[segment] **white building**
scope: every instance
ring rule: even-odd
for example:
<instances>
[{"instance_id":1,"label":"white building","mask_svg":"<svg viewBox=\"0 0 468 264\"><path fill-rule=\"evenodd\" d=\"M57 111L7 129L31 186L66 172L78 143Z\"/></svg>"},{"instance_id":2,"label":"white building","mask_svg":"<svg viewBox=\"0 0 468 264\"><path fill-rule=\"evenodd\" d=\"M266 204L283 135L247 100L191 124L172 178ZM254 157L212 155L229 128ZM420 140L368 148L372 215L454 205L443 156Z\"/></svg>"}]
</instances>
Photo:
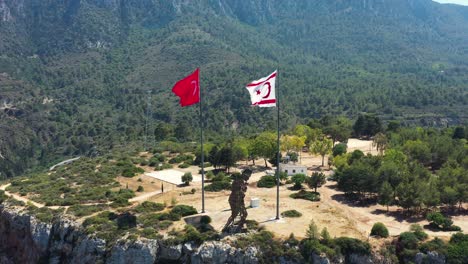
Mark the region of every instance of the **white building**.
<instances>
[{"instance_id":1,"label":"white building","mask_svg":"<svg viewBox=\"0 0 468 264\"><path fill-rule=\"evenodd\" d=\"M303 165L291 164L280 164L280 172L284 172L289 176L297 174L303 174L307 175L307 167Z\"/></svg>"}]
</instances>

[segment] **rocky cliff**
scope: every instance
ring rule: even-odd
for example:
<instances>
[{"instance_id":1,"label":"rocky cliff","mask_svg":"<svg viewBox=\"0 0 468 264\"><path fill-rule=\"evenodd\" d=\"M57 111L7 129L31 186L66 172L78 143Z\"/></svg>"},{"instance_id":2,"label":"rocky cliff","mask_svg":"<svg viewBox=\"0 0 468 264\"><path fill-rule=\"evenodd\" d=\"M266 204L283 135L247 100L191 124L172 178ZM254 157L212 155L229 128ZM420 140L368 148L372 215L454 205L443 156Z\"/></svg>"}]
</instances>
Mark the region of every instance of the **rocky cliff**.
<instances>
[{"instance_id":1,"label":"rocky cliff","mask_svg":"<svg viewBox=\"0 0 468 264\"><path fill-rule=\"evenodd\" d=\"M35 218L16 210L0 206L0 264L27 263L102 263L117 264L188 263L197 264L220 263L238 263L249 264L258 263L261 253L257 248L250 246L244 249L236 248L225 242L219 241L208 241L198 246L192 243L178 244L174 245L162 240L143 239L135 240L121 240L112 245L108 245L105 240L86 235L81 229L77 223L65 218L56 219L50 224L41 223ZM339 256L333 259L311 252L312 262L325 264L336 263L375 264L392 264L392 261L376 254L369 256L352 254L346 258ZM414 263L446 263L445 257L434 252L426 254L418 253L414 259ZM280 258L279 263L295 264L299 262L290 259Z\"/></svg>"},{"instance_id":2,"label":"rocky cliff","mask_svg":"<svg viewBox=\"0 0 468 264\"><path fill-rule=\"evenodd\" d=\"M105 240L89 236L83 233L78 224L65 218L55 219L52 224L41 223L31 216L22 213L16 210L0 207L0 264L25 263L103 263L122 264L126 263L143 264L161 263L165 262L180 263L257 263L257 250L251 246L245 250L237 249L224 242L212 241L206 242L197 247L190 243L179 245L167 245L164 241L160 241L148 239L132 241L121 240L114 245L107 245Z\"/></svg>"}]
</instances>

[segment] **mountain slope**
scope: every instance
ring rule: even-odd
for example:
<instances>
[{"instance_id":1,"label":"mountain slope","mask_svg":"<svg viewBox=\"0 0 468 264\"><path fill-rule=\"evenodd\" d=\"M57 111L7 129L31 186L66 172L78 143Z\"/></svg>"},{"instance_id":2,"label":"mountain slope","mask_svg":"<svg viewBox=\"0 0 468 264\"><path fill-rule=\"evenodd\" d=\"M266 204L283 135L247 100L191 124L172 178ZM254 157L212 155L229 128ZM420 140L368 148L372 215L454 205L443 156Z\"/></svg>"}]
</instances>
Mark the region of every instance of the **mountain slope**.
<instances>
[{"instance_id":1,"label":"mountain slope","mask_svg":"<svg viewBox=\"0 0 468 264\"><path fill-rule=\"evenodd\" d=\"M197 110L177 107L177 98L169 92L173 83L196 67L201 67L208 137L214 139L221 135L246 134L260 130L274 128L275 122L271 109L254 109L249 107L248 95L243 88L246 83L279 68L283 129L289 128L298 121L329 114L353 116L360 112L376 113L385 119L399 119L405 122L466 122L468 53L468 8L441 5L428 0L354 0L350 1L308 0L281 1L277 0L240 1L228 0L165 1L147 0L0 0L0 73L6 72L9 82L21 83L21 89L4 89L8 84L0 80L0 100L19 106L25 115L12 116L5 112L0 115L0 135L13 141L0 146L1 153L10 153L11 166L0 162L1 169L10 176L19 173L38 159L44 164L61 157L93 153L95 148L110 148L116 144L141 140L145 134L146 113L150 113L150 136L164 125L170 130L166 135L189 141L198 137L190 131L197 125ZM30 161L20 165L17 159L25 153ZM25 151L18 151L23 137L33 142L23 145ZM9 129L29 132L10 134Z\"/></svg>"}]
</instances>

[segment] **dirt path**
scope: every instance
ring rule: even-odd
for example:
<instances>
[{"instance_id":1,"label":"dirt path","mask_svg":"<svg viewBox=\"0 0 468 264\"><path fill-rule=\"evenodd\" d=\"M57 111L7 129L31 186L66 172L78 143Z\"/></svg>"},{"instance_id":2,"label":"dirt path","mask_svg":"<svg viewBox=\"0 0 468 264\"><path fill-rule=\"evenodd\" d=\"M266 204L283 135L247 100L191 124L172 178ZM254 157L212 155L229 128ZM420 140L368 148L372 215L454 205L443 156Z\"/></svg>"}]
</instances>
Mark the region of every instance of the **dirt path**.
<instances>
[{"instance_id":1,"label":"dirt path","mask_svg":"<svg viewBox=\"0 0 468 264\"><path fill-rule=\"evenodd\" d=\"M163 193L160 191L154 191L152 192L146 193L142 195L129 199L129 202L140 202L145 201L154 196Z\"/></svg>"},{"instance_id":2,"label":"dirt path","mask_svg":"<svg viewBox=\"0 0 468 264\"><path fill-rule=\"evenodd\" d=\"M1 190L5 191L5 195L10 196L19 201L21 201L27 204L28 203L32 204L37 207L40 208L44 207L46 205L38 203L26 198L10 192L6 191L6 187L7 188L12 185L10 184L5 184L7 185L0 186L0 190Z\"/></svg>"}]
</instances>

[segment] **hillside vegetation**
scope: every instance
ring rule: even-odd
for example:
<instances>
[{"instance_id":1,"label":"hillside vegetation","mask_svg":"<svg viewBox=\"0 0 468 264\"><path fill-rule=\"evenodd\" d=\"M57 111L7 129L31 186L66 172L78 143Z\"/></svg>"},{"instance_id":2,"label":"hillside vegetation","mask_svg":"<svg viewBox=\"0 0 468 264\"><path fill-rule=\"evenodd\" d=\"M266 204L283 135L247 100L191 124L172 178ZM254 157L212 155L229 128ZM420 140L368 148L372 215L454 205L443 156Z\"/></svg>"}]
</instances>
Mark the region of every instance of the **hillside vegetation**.
<instances>
[{"instance_id":1,"label":"hillside vegetation","mask_svg":"<svg viewBox=\"0 0 468 264\"><path fill-rule=\"evenodd\" d=\"M281 1L277 0L251 1L154 1L150 0L114 1L95 0L47 1L17 0L2 2L4 7L0 12L0 97L3 110L0 114L0 166L3 176L11 177L37 165L50 165L66 156L99 155L123 143L133 142L142 145L146 134L151 142L171 137L181 141L190 141L198 138L193 128L197 127L197 109L179 109L176 98L170 91L173 83L197 67L201 68L202 89L205 96L205 122L208 138L215 139L223 135L245 134L275 128L272 110L250 108L248 95L243 87L247 83L279 68L282 128L289 128L298 122L327 115L344 115L354 118L361 112L375 113L384 120L397 119L406 124L441 125L466 122L468 55L468 8L440 5L429 0L405 0L373 2L365 1Z\"/></svg>"}]
</instances>

